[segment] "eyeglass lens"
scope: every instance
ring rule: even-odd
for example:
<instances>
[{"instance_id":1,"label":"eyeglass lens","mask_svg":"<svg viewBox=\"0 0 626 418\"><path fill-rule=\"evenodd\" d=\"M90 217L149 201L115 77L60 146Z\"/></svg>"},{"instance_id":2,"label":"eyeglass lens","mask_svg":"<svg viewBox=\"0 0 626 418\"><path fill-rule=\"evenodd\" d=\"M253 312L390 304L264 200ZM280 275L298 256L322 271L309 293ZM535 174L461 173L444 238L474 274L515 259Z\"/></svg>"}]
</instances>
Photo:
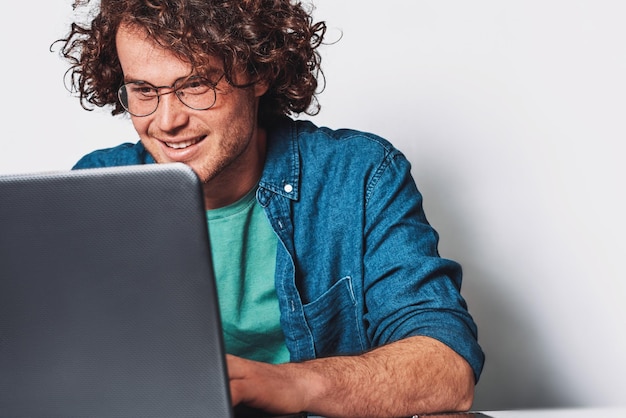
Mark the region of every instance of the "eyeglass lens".
<instances>
[{"instance_id":1,"label":"eyeglass lens","mask_svg":"<svg viewBox=\"0 0 626 418\"><path fill-rule=\"evenodd\" d=\"M215 104L216 98L215 84L209 82L205 79L200 77L193 77L179 80L178 80L171 86L156 87L146 82L141 81L135 82L130 82L122 85L118 91L118 96L121 104L129 113L135 116L148 116L156 111L159 103L160 96L167 94L174 93L181 102L188 107L195 110L207 110ZM160 89L172 89L161 94Z\"/></svg>"}]
</instances>

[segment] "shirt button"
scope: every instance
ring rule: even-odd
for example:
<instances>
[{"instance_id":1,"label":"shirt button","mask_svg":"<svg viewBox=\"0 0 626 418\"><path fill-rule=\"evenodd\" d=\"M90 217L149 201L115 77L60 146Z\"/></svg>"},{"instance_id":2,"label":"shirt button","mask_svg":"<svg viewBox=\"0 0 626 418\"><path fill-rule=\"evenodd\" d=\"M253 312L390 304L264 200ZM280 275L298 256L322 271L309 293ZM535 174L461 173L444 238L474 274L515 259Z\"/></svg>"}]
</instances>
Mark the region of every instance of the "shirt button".
<instances>
[{"instance_id":1,"label":"shirt button","mask_svg":"<svg viewBox=\"0 0 626 418\"><path fill-rule=\"evenodd\" d=\"M284 185L284 191L287 193L291 193L293 190L293 186L291 184L288 184Z\"/></svg>"}]
</instances>

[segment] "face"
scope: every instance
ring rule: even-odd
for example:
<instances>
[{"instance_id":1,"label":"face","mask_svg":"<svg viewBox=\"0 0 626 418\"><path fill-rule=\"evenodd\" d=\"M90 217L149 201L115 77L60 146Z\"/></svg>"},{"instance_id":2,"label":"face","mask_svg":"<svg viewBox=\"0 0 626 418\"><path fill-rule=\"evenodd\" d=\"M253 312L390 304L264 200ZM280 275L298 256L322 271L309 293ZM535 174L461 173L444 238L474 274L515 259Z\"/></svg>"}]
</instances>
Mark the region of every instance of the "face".
<instances>
[{"instance_id":1,"label":"face","mask_svg":"<svg viewBox=\"0 0 626 418\"><path fill-rule=\"evenodd\" d=\"M160 163L181 162L190 166L206 185L220 184L219 190L242 189L244 194L258 181L264 158L264 138L257 128L257 111L259 97L267 91L264 85L257 84L249 88L234 88L223 77L216 86L217 96L215 105L208 110L201 111L188 108L173 94L162 94L157 111L146 117L131 116L135 128L148 152ZM170 86L178 79L190 75L192 67L148 38L143 30L123 25L118 31L116 41L117 51L124 75L125 82L144 81L156 86ZM222 74L221 63L216 59L215 80ZM167 93L167 89L160 92Z\"/></svg>"}]
</instances>

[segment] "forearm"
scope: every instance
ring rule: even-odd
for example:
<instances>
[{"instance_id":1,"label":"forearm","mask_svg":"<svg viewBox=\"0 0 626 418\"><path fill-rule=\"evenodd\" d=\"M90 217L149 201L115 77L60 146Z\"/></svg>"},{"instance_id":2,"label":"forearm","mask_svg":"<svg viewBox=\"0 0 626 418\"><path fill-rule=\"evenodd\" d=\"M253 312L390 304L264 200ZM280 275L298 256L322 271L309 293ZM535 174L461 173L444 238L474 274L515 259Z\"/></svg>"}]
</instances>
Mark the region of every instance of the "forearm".
<instances>
[{"instance_id":1,"label":"forearm","mask_svg":"<svg viewBox=\"0 0 626 418\"><path fill-rule=\"evenodd\" d=\"M473 400L474 380L473 372L465 360L439 342L426 337L415 337L384 346L359 356L346 356L323 358L300 363L290 363L277 366L251 362L230 357L229 368L234 403L242 402L274 412L293 412L304 410L327 417L400 417L421 413L470 409Z\"/></svg>"},{"instance_id":2,"label":"forearm","mask_svg":"<svg viewBox=\"0 0 626 418\"><path fill-rule=\"evenodd\" d=\"M437 341L424 337L415 337L385 346L360 356L327 358L304 363L311 373L312 395L308 409L325 416L358 417L379 417L408 416L420 413L470 409L473 400L474 384L473 372L467 363L454 352Z\"/></svg>"}]
</instances>

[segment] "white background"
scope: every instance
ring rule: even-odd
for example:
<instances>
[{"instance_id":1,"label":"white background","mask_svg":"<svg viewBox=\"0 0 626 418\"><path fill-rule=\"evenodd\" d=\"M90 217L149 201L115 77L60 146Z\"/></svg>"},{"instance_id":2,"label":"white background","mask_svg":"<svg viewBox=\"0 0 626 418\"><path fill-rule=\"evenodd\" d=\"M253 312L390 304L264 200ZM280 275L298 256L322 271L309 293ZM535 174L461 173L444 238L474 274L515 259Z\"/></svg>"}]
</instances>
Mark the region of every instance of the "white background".
<instances>
[{"instance_id":1,"label":"white background","mask_svg":"<svg viewBox=\"0 0 626 418\"><path fill-rule=\"evenodd\" d=\"M315 17L329 24L328 41L342 40L322 48L327 87L320 97L323 112L312 120L322 125L370 130L387 138L404 151L413 165L413 173L424 196L427 215L441 235L441 254L461 262L466 270L463 290L479 328L479 338L487 354L487 364L477 390L476 409L626 404L626 343L626 278L623 267L626 251L623 143L626 139L626 4L620 0L399 1L317 0ZM71 13L70 0L38 0L34 2L14 2L0 17L2 64L0 173L64 170L90 150L136 140L130 122L101 110L86 113L63 87L64 64L48 46L66 32Z\"/></svg>"}]
</instances>

